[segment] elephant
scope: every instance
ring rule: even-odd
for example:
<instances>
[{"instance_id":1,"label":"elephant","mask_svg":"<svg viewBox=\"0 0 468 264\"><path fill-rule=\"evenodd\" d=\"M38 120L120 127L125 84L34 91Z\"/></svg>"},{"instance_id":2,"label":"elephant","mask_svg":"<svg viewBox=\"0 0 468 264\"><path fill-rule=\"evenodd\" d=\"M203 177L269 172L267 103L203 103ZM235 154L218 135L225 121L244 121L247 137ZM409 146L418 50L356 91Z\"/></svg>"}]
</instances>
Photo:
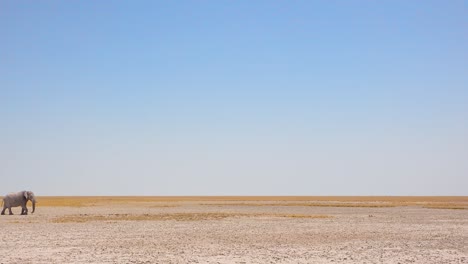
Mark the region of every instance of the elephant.
<instances>
[{"instance_id":1,"label":"elephant","mask_svg":"<svg viewBox=\"0 0 468 264\"><path fill-rule=\"evenodd\" d=\"M15 207L20 206L22 207L21 215L27 215L28 211L27 207L26 205L29 200L32 202L32 212L30 213L34 213L35 209L36 199L34 193L30 191L22 191L20 192L7 194L7 195L3 197L3 209L0 215L4 215L7 208L9 209L9 215L13 215L11 208L11 207Z\"/></svg>"}]
</instances>

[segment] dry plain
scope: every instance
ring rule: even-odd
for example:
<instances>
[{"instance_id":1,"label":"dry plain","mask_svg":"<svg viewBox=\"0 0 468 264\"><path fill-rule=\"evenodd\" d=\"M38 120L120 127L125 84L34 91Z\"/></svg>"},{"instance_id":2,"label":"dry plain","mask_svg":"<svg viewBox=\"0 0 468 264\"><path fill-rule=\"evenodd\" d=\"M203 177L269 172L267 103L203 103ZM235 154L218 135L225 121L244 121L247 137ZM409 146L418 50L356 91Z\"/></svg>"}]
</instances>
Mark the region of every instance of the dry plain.
<instances>
[{"instance_id":1,"label":"dry plain","mask_svg":"<svg viewBox=\"0 0 468 264\"><path fill-rule=\"evenodd\" d=\"M468 263L468 197L253 197L39 197L34 215L20 216L20 208L13 208L14 215L0 215L0 263L325 263Z\"/></svg>"}]
</instances>

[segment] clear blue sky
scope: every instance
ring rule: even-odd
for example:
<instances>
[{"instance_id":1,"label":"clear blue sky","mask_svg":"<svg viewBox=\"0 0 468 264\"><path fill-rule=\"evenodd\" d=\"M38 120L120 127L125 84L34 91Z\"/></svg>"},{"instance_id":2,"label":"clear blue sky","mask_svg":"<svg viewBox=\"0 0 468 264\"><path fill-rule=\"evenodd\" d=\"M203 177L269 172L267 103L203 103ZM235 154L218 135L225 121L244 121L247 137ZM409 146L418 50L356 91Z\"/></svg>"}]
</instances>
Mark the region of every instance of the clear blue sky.
<instances>
[{"instance_id":1,"label":"clear blue sky","mask_svg":"<svg viewBox=\"0 0 468 264\"><path fill-rule=\"evenodd\" d=\"M468 5L465 1L268 1L0 1L0 193L30 189L38 195L467 195L468 177Z\"/></svg>"}]
</instances>

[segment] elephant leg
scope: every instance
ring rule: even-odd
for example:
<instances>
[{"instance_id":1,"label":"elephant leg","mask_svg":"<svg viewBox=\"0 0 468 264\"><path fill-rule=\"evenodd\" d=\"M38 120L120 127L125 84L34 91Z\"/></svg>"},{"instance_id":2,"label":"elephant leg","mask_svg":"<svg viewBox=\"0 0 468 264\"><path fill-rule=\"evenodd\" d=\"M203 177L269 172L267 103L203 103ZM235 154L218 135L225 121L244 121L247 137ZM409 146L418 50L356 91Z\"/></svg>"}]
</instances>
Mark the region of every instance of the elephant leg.
<instances>
[{"instance_id":1,"label":"elephant leg","mask_svg":"<svg viewBox=\"0 0 468 264\"><path fill-rule=\"evenodd\" d=\"M23 215L27 215L28 214L28 210L26 206L24 209L23 207L22 213Z\"/></svg>"},{"instance_id":2,"label":"elephant leg","mask_svg":"<svg viewBox=\"0 0 468 264\"><path fill-rule=\"evenodd\" d=\"M13 215L11 208L12 207L7 208L9 209L9 215Z\"/></svg>"},{"instance_id":3,"label":"elephant leg","mask_svg":"<svg viewBox=\"0 0 468 264\"><path fill-rule=\"evenodd\" d=\"M4 207L1 213L1 215L5 215L5 213L6 207Z\"/></svg>"}]
</instances>

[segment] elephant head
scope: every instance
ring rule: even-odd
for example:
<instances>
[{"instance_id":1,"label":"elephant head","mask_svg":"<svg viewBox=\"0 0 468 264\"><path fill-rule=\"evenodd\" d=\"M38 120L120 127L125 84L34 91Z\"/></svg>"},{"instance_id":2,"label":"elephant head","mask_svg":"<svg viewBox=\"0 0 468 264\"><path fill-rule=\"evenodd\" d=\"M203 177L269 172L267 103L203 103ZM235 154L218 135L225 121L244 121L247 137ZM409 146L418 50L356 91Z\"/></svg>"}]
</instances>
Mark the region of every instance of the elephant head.
<instances>
[{"instance_id":1,"label":"elephant head","mask_svg":"<svg viewBox=\"0 0 468 264\"><path fill-rule=\"evenodd\" d=\"M34 213L35 209L36 199L34 193L30 191L24 191L23 194L27 202L29 199L32 203L32 212L30 213Z\"/></svg>"}]
</instances>

